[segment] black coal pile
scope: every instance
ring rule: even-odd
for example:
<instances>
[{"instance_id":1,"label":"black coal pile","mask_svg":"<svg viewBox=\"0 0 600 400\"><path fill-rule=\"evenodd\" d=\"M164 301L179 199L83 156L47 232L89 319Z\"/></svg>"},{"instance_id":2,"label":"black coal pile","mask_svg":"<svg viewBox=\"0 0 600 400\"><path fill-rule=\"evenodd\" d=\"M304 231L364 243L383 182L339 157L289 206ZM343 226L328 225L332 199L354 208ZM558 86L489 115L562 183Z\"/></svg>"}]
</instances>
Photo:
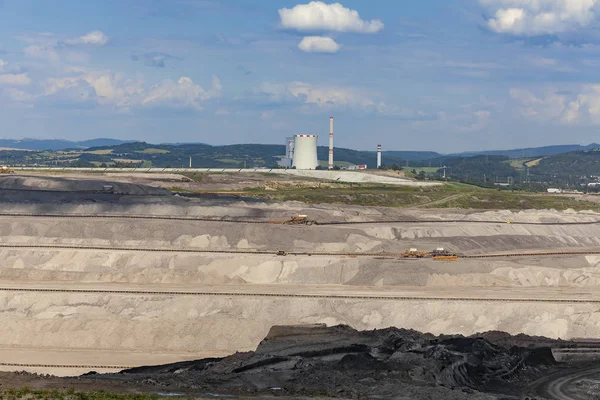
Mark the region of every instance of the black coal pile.
<instances>
[{"instance_id":1,"label":"black coal pile","mask_svg":"<svg viewBox=\"0 0 600 400\"><path fill-rule=\"evenodd\" d=\"M305 326L275 326L254 352L240 353L220 359L207 359L159 366L130 369L119 374L87 377L91 379L110 379L127 380L137 384L152 384L163 390L236 395L269 395L338 397L345 398L468 399L497 399L503 397L494 393L510 394L511 389L519 385L523 376L538 376L556 363L549 347L522 347L502 345L482 336L478 337L447 336L439 337L414 331L394 328L361 332L346 326L329 327L318 325ZM502 343L507 344L507 336L502 336Z\"/></svg>"}]
</instances>

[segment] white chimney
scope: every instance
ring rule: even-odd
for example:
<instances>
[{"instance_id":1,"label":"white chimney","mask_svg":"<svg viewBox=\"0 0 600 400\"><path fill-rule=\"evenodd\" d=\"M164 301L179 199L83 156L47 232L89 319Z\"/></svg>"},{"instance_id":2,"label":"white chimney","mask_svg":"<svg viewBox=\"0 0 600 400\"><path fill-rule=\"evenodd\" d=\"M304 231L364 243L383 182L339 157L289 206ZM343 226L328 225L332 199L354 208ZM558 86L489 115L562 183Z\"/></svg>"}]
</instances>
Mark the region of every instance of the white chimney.
<instances>
[{"instance_id":1,"label":"white chimney","mask_svg":"<svg viewBox=\"0 0 600 400\"><path fill-rule=\"evenodd\" d=\"M330 117L330 123L329 144L329 156L328 169L333 169L334 165L333 166L334 160L333 156L334 140L334 135L333 131L334 119L333 117Z\"/></svg>"},{"instance_id":2,"label":"white chimney","mask_svg":"<svg viewBox=\"0 0 600 400\"><path fill-rule=\"evenodd\" d=\"M379 145L377 147L377 168L379 169L382 165L382 147L383 146Z\"/></svg>"}]
</instances>

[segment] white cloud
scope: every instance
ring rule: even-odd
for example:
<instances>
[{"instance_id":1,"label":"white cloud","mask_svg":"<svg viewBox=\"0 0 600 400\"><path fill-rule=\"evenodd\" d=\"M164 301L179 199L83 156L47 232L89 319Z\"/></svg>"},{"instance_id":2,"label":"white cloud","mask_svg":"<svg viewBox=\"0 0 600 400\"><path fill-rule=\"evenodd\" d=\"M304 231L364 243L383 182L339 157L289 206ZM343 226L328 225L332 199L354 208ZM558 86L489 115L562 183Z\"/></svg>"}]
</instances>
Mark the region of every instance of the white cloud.
<instances>
[{"instance_id":1,"label":"white cloud","mask_svg":"<svg viewBox=\"0 0 600 400\"><path fill-rule=\"evenodd\" d=\"M600 0L479 0L481 4L489 10L493 15L487 22L489 28L496 32L517 35L529 36L564 33L582 28L591 25L597 18L600 12Z\"/></svg>"},{"instance_id":2,"label":"white cloud","mask_svg":"<svg viewBox=\"0 0 600 400\"><path fill-rule=\"evenodd\" d=\"M107 44L110 38L101 31L93 31L82 36L75 38L65 40L65 43L69 45L76 45L85 44L90 45L103 46Z\"/></svg>"},{"instance_id":3,"label":"white cloud","mask_svg":"<svg viewBox=\"0 0 600 400\"><path fill-rule=\"evenodd\" d=\"M193 82L191 78L187 77L182 77L176 82L171 80L167 80L153 87L144 97L141 104L149 106L154 105L160 105L169 107L184 108L190 108L198 110L202 110L201 102L219 96L222 90L222 86L218 77L213 77L212 88L208 91L204 89L199 85Z\"/></svg>"},{"instance_id":4,"label":"white cloud","mask_svg":"<svg viewBox=\"0 0 600 400\"><path fill-rule=\"evenodd\" d=\"M109 39L102 31L94 31L80 37L70 38L66 38L50 33L44 33L28 36L19 37L21 40L29 44L23 51L27 57L47 60L52 66L60 66L61 56L65 55L68 62L78 62L87 61L87 55L73 51L73 46L103 46L108 43Z\"/></svg>"},{"instance_id":5,"label":"white cloud","mask_svg":"<svg viewBox=\"0 0 600 400\"><path fill-rule=\"evenodd\" d=\"M304 37L298 46L299 49L305 52L332 53L336 53L342 47L331 38L327 37L315 36L310 36L308 37Z\"/></svg>"},{"instance_id":6,"label":"white cloud","mask_svg":"<svg viewBox=\"0 0 600 400\"><path fill-rule=\"evenodd\" d=\"M360 90L353 88L311 84L303 82L291 82L289 83L264 83L255 91L260 95L257 99L261 100L260 96L268 98L267 106L273 103L295 106L308 112L313 112L306 107L310 106L325 109L344 109L374 114L384 117L407 120L422 121L438 119L437 115L410 108L406 108L393 104L387 104L380 99L376 99ZM272 115L271 110L261 113L261 119L267 119Z\"/></svg>"},{"instance_id":7,"label":"white cloud","mask_svg":"<svg viewBox=\"0 0 600 400\"><path fill-rule=\"evenodd\" d=\"M352 89L328 86L318 86L300 82L294 82L286 84L263 83L259 90L263 94L267 95L272 102L290 102L300 104L310 104L325 108L345 106L356 107L367 107L375 105L373 100Z\"/></svg>"},{"instance_id":8,"label":"white cloud","mask_svg":"<svg viewBox=\"0 0 600 400\"><path fill-rule=\"evenodd\" d=\"M119 112L128 112L135 107L157 107L202 109L201 103L220 95L222 88L220 80L214 76L211 90L205 90L199 85L195 83L188 77L182 77L176 82L168 80L154 86L147 90L144 86L144 82L125 79L122 75L107 71L88 72L80 70L74 70L81 73L75 76L48 79L43 83L44 92L38 97L47 98L59 98L71 102L93 102L100 105L114 106Z\"/></svg>"},{"instance_id":9,"label":"white cloud","mask_svg":"<svg viewBox=\"0 0 600 400\"><path fill-rule=\"evenodd\" d=\"M512 99L518 102L520 106L520 112L523 116L540 120L545 121L552 119L561 119L567 107L568 101L566 96L554 90L547 90L543 95L537 95L528 90L513 88L509 92Z\"/></svg>"},{"instance_id":10,"label":"white cloud","mask_svg":"<svg viewBox=\"0 0 600 400\"><path fill-rule=\"evenodd\" d=\"M31 84L31 79L24 73L20 74L0 74L0 86L26 86Z\"/></svg>"},{"instance_id":11,"label":"white cloud","mask_svg":"<svg viewBox=\"0 0 600 400\"><path fill-rule=\"evenodd\" d=\"M5 71L5 67L9 64L7 62L1 59L0 60L0 72L4 72Z\"/></svg>"},{"instance_id":12,"label":"white cloud","mask_svg":"<svg viewBox=\"0 0 600 400\"><path fill-rule=\"evenodd\" d=\"M484 129L488 124L489 119L492 114L489 110L477 110L470 115L471 123L463 126L459 126L459 130L462 132L478 132Z\"/></svg>"},{"instance_id":13,"label":"white cloud","mask_svg":"<svg viewBox=\"0 0 600 400\"><path fill-rule=\"evenodd\" d=\"M2 96L16 103L22 103L29 102L33 97L31 94L19 89L13 88L7 88L2 91Z\"/></svg>"},{"instance_id":14,"label":"white cloud","mask_svg":"<svg viewBox=\"0 0 600 400\"><path fill-rule=\"evenodd\" d=\"M35 58L48 60L51 64L55 65L59 64L60 60L58 53L53 45L41 44L37 44L33 45L27 46L24 50L25 55L31 58Z\"/></svg>"},{"instance_id":15,"label":"white cloud","mask_svg":"<svg viewBox=\"0 0 600 400\"><path fill-rule=\"evenodd\" d=\"M327 4L320 1L313 1L308 4L301 4L289 9L285 8L278 10L282 27L289 29L294 29L302 31L313 31L317 30L346 32L375 33L381 31L385 25L379 20L363 21L358 12L345 7L339 3L331 4Z\"/></svg>"},{"instance_id":16,"label":"white cloud","mask_svg":"<svg viewBox=\"0 0 600 400\"><path fill-rule=\"evenodd\" d=\"M533 93L532 91L520 89L511 89L510 94L513 99L517 102L520 112L523 116L543 122L553 121L565 124L577 124L584 123L600 125L600 85L594 84L588 84L580 87L576 90L572 92L563 92L553 89L546 90L540 94Z\"/></svg>"}]
</instances>

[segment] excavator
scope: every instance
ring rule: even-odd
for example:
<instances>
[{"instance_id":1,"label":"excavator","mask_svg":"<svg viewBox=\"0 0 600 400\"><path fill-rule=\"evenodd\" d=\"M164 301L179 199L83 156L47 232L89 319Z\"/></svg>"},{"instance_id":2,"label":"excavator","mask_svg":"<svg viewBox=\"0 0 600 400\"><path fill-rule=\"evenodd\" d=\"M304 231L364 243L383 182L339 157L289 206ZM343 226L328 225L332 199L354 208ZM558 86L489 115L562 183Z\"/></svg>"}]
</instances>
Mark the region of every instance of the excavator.
<instances>
[{"instance_id":1,"label":"excavator","mask_svg":"<svg viewBox=\"0 0 600 400\"><path fill-rule=\"evenodd\" d=\"M430 254L433 260L438 261L456 261L458 258L457 254L447 250L443 248L437 248L437 249L431 252Z\"/></svg>"},{"instance_id":2,"label":"excavator","mask_svg":"<svg viewBox=\"0 0 600 400\"><path fill-rule=\"evenodd\" d=\"M427 257L430 253L419 251L418 249L414 248L410 248L410 249L405 251L400 255L404 258L423 258Z\"/></svg>"},{"instance_id":3,"label":"excavator","mask_svg":"<svg viewBox=\"0 0 600 400\"><path fill-rule=\"evenodd\" d=\"M314 220L310 220L307 215L294 215L296 216L292 216L289 220L279 221L270 221L269 224L292 225L306 225L310 226L314 224L315 222Z\"/></svg>"},{"instance_id":4,"label":"excavator","mask_svg":"<svg viewBox=\"0 0 600 400\"><path fill-rule=\"evenodd\" d=\"M402 258L412 258L416 259L427 258L431 258L436 261L454 261L458 259L457 254L447 250L443 248L438 248L430 252L426 252L420 251L416 248L412 248L405 251L400 254Z\"/></svg>"}]
</instances>

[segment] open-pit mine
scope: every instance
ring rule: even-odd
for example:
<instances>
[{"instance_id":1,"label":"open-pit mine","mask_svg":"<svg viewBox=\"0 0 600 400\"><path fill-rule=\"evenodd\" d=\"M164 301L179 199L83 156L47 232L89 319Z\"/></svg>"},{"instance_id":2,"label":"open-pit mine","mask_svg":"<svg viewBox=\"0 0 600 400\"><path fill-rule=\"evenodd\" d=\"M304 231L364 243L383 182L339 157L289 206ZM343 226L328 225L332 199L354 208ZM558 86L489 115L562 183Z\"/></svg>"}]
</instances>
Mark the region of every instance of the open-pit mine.
<instances>
[{"instance_id":1,"label":"open-pit mine","mask_svg":"<svg viewBox=\"0 0 600 400\"><path fill-rule=\"evenodd\" d=\"M394 327L437 335L472 335L493 331L547 338L553 360L573 359L565 340L594 347L600 333L600 215L592 212L430 210L266 202L235 196L176 196L147 176L141 184L135 177L118 178L96 174L65 177L19 174L0 177L0 333L1 369L69 376L93 371L107 373L137 367L228 356L237 352L254 351L266 336L282 337L273 326L291 326L291 334L298 335L299 326L312 327L328 337L335 333L324 328L343 325L342 334L378 348L384 345L355 332ZM566 386L532 390L540 396L563 396ZM433 382L417 377L414 381L472 387L447 377ZM572 393L559 398L587 398ZM497 398L478 393L476 398ZM358 363L376 362L366 358Z\"/></svg>"}]
</instances>

